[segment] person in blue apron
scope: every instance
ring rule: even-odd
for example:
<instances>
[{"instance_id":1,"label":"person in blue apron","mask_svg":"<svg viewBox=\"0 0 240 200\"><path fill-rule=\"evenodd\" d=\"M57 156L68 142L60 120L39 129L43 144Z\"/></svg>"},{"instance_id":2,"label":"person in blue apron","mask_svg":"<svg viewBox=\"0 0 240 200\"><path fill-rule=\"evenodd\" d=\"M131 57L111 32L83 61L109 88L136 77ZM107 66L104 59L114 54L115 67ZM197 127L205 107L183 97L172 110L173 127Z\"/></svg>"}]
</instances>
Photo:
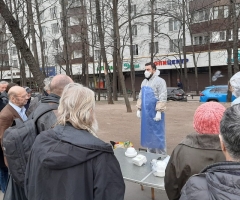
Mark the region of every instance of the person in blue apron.
<instances>
[{"instance_id":1,"label":"person in blue apron","mask_svg":"<svg viewBox=\"0 0 240 200\"><path fill-rule=\"evenodd\" d=\"M167 94L167 89L165 80L159 77L160 71L156 69L156 65L151 62L145 64L145 73L144 71L145 78L141 85L141 89L137 103L137 117L141 118L141 146L147 147L148 151L153 153L166 154L166 149L165 126L165 116L164 112L166 108Z\"/></svg>"}]
</instances>

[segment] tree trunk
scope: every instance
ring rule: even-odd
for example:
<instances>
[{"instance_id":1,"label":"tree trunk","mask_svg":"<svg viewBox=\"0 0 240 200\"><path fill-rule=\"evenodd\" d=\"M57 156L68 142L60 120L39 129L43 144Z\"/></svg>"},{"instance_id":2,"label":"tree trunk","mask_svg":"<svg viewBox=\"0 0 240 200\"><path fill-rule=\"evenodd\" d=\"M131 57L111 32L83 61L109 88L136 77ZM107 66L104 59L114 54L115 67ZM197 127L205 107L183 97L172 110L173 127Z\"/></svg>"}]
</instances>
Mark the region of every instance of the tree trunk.
<instances>
[{"instance_id":1,"label":"tree trunk","mask_svg":"<svg viewBox=\"0 0 240 200\"><path fill-rule=\"evenodd\" d=\"M42 73L46 76L45 67L45 62L44 51L45 47L43 45L44 40L43 37L41 22L40 18L41 12L40 14L38 0L35 0L36 7L37 19L38 23L39 35L40 44L41 58Z\"/></svg>"},{"instance_id":2,"label":"tree trunk","mask_svg":"<svg viewBox=\"0 0 240 200\"><path fill-rule=\"evenodd\" d=\"M34 25L33 14L32 8L32 4L31 0L29 0L28 2L27 0L27 5L28 21L27 19L28 23L28 24L30 28L30 33L32 41L32 48L34 55L35 61L36 59L37 67L39 68L38 50L37 49L36 38Z\"/></svg>"},{"instance_id":3,"label":"tree trunk","mask_svg":"<svg viewBox=\"0 0 240 200\"><path fill-rule=\"evenodd\" d=\"M61 0L62 14L62 35L64 44L63 45L65 56L66 72L67 75L70 76L71 76L70 69L69 58L68 41L68 32L67 15L66 5L65 3L66 1L65 0Z\"/></svg>"},{"instance_id":4,"label":"tree trunk","mask_svg":"<svg viewBox=\"0 0 240 200\"><path fill-rule=\"evenodd\" d=\"M118 73L119 77L123 92L123 97L124 97L127 110L127 112L132 112L131 106L127 95L127 92L124 80L124 77L122 71L122 62L120 52L120 36L119 32L118 17L117 7L118 5L118 0L113 0L113 17L114 29L116 30L117 48L117 61Z\"/></svg>"},{"instance_id":5,"label":"tree trunk","mask_svg":"<svg viewBox=\"0 0 240 200\"><path fill-rule=\"evenodd\" d=\"M96 87L96 82L95 67L95 60L94 62L95 58L95 51L94 44L95 46L94 38L94 34L93 21L93 17L92 8L93 10L92 5L92 1L89 1L90 7L89 11L90 13L90 21L91 25L90 23L91 29L91 41L92 41L91 45L92 51L92 55L94 60L93 61L93 75L94 89L96 88L95 85Z\"/></svg>"},{"instance_id":6,"label":"tree trunk","mask_svg":"<svg viewBox=\"0 0 240 200\"><path fill-rule=\"evenodd\" d=\"M182 5L183 21L183 49L184 65L184 70L185 86L185 90L188 91L189 91L189 84L187 72L186 53L185 49L186 43L186 22L185 15L186 11L185 8L186 10L185 4L185 0L183 0Z\"/></svg>"},{"instance_id":7,"label":"tree trunk","mask_svg":"<svg viewBox=\"0 0 240 200\"><path fill-rule=\"evenodd\" d=\"M18 50L20 50L21 53L29 67L29 68L33 75L39 87L42 88L44 87L43 80L44 80L44 76L41 72L39 68L38 69L36 61L34 58L30 50L20 29L18 23L14 18L3 0L0 0L0 13L4 19L7 24L12 35L15 41L15 44Z\"/></svg>"},{"instance_id":8,"label":"tree trunk","mask_svg":"<svg viewBox=\"0 0 240 200\"><path fill-rule=\"evenodd\" d=\"M118 94L117 96L118 91L117 84L118 86L117 81L118 81L117 78L117 46L116 31L117 30L113 29L114 31L114 45L113 49L114 47L113 52L113 97L114 101L117 101L118 99Z\"/></svg>"},{"instance_id":9,"label":"tree trunk","mask_svg":"<svg viewBox=\"0 0 240 200\"><path fill-rule=\"evenodd\" d=\"M108 70L109 72L109 66L107 60L105 48L104 41L104 37L102 27L102 23L100 7L99 0L95 0L96 8L96 14L97 24L99 36L100 43L101 49L101 53L105 67L104 72L105 70L105 79L107 87L107 92L108 104L113 104L112 95L111 84L109 75ZM101 69L101 66L100 67Z\"/></svg>"},{"instance_id":10,"label":"tree trunk","mask_svg":"<svg viewBox=\"0 0 240 200\"><path fill-rule=\"evenodd\" d=\"M231 22L232 14L232 6L230 6L232 5L228 6L229 11L229 15L227 20L228 24L226 32L226 39L227 53L227 57L228 73L228 79L229 81L232 76L232 50L231 45L229 41L231 33L232 26ZM227 98L227 102L231 102L232 96L232 92L230 90L230 85L228 81L228 87Z\"/></svg>"},{"instance_id":11,"label":"tree trunk","mask_svg":"<svg viewBox=\"0 0 240 200\"><path fill-rule=\"evenodd\" d=\"M233 51L234 67L234 73L237 73L239 71L238 56L238 20L236 14L236 0L232 0L231 2L232 6L232 12L233 28Z\"/></svg>"},{"instance_id":12,"label":"tree trunk","mask_svg":"<svg viewBox=\"0 0 240 200\"><path fill-rule=\"evenodd\" d=\"M155 0L151 0L150 3L151 1L151 62L153 62L154 54L154 4Z\"/></svg>"},{"instance_id":13,"label":"tree trunk","mask_svg":"<svg viewBox=\"0 0 240 200\"><path fill-rule=\"evenodd\" d=\"M133 57L133 42L132 33L131 14L131 0L128 0L128 13L129 27L129 31L130 47L130 54L131 58L130 62L131 76L131 81L132 89L133 101L134 101L138 100L136 99L135 82L135 71Z\"/></svg>"}]
</instances>

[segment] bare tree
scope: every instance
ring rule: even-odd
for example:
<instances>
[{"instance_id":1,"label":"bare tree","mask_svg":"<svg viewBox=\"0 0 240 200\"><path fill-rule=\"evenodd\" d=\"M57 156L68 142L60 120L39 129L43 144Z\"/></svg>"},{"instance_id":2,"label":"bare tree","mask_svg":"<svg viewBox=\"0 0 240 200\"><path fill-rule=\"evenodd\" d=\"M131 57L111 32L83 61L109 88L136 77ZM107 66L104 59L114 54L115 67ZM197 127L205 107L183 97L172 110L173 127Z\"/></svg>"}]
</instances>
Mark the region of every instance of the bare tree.
<instances>
[{"instance_id":1,"label":"bare tree","mask_svg":"<svg viewBox=\"0 0 240 200\"><path fill-rule=\"evenodd\" d=\"M131 58L130 60L131 80L132 89L133 101L134 101L138 100L136 99L135 82L135 71L133 59L133 45L132 28L132 21L131 23L132 19L131 14L132 13L131 6L131 0L128 0L128 13L129 27L129 31L130 47L130 54Z\"/></svg>"},{"instance_id":2,"label":"bare tree","mask_svg":"<svg viewBox=\"0 0 240 200\"><path fill-rule=\"evenodd\" d=\"M104 37L102 27L102 20L100 6L99 0L95 0L96 12L97 25L98 29L100 43L101 49L101 55L103 59L105 70L104 69L106 82L107 91L108 97L107 95L108 100L108 104L113 104L112 96L112 92L110 79L108 71L109 71L109 66L107 60L105 48L104 41Z\"/></svg>"},{"instance_id":3,"label":"bare tree","mask_svg":"<svg viewBox=\"0 0 240 200\"><path fill-rule=\"evenodd\" d=\"M118 0L113 0L113 14L114 28L116 31L117 49L117 65L118 73L122 89L123 93L123 97L124 97L127 110L127 112L132 112L131 106L127 95L127 92L124 80L124 77L122 71L122 62L120 52L120 36L119 32L118 17L118 8L117 10L118 4Z\"/></svg>"},{"instance_id":4,"label":"bare tree","mask_svg":"<svg viewBox=\"0 0 240 200\"><path fill-rule=\"evenodd\" d=\"M70 65L69 61L70 61L69 57L68 38L68 27L67 16L67 12L65 0L61 0L62 16L61 21L62 19L62 33L64 45L65 60L66 68L66 73L69 77L70 76L73 74L71 73L70 72Z\"/></svg>"},{"instance_id":5,"label":"bare tree","mask_svg":"<svg viewBox=\"0 0 240 200\"><path fill-rule=\"evenodd\" d=\"M238 20L236 14L236 0L230 0L230 1L232 8L231 7L232 11L232 16L233 32L233 51L234 67L234 73L237 73L239 71L238 56Z\"/></svg>"},{"instance_id":6,"label":"bare tree","mask_svg":"<svg viewBox=\"0 0 240 200\"><path fill-rule=\"evenodd\" d=\"M15 44L18 50L20 50L21 53L29 67L29 68L33 75L37 83L40 88L43 88L44 84L43 86L44 75L41 72L37 65L36 61L30 50L20 29L18 24L17 20L15 20L8 7L3 0L0 0L0 13L4 19L7 24L10 31L15 41Z\"/></svg>"}]
</instances>

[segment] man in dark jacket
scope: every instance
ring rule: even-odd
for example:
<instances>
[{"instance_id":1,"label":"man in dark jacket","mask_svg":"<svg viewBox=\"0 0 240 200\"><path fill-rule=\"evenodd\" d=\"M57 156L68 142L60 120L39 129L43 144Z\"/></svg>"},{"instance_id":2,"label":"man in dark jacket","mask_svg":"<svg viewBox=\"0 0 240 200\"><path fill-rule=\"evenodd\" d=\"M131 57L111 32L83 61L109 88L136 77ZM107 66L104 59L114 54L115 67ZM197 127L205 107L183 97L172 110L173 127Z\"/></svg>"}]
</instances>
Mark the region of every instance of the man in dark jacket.
<instances>
[{"instance_id":1,"label":"man in dark jacket","mask_svg":"<svg viewBox=\"0 0 240 200\"><path fill-rule=\"evenodd\" d=\"M240 200L240 162L239 164L240 156L240 123L239 125L240 117L240 105L238 104L227 109L221 121L220 130L220 141L222 150L224 155L226 159L226 162L222 162L211 165L206 168L199 174L192 176L183 187L180 200L194 200L198 199L205 200L213 200L217 199L226 200Z\"/></svg>"},{"instance_id":2,"label":"man in dark jacket","mask_svg":"<svg viewBox=\"0 0 240 200\"><path fill-rule=\"evenodd\" d=\"M43 132L36 138L28 161L25 179L25 191L29 200L57 200L61 199L68 200L124 200L125 186L119 164L110 145L97 138L95 133L97 129L97 125L94 108L95 104L93 91L76 83L71 83L65 87L59 105L58 112L59 116L58 121L58 125L52 129Z\"/></svg>"},{"instance_id":3,"label":"man in dark jacket","mask_svg":"<svg viewBox=\"0 0 240 200\"><path fill-rule=\"evenodd\" d=\"M59 104L59 100L62 94L62 92L64 88L67 84L74 82L73 81L69 76L60 74L61 75L56 75L52 80L50 84L50 94L47 96L42 96L39 104L35 111L33 111L33 113L28 117L31 118L35 114L39 112L45 107L51 104ZM42 131L48 130L56 124L57 116L57 108L56 110L50 111L46 113L39 118L37 122L37 129L39 133Z\"/></svg>"},{"instance_id":4,"label":"man in dark jacket","mask_svg":"<svg viewBox=\"0 0 240 200\"><path fill-rule=\"evenodd\" d=\"M207 102L207 103L200 105L195 112L194 116L193 125L196 132L187 136L173 151L167 166L164 179L165 183L165 189L168 196L169 200L176 200L180 198L182 188L185 184L188 179L193 175L199 173L202 169L211 164L222 161L226 161L221 149L219 137L220 129L219 131L220 124L223 114L225 110L225 107L219 103L215 102Z\"/></svg>"}]
</instances>

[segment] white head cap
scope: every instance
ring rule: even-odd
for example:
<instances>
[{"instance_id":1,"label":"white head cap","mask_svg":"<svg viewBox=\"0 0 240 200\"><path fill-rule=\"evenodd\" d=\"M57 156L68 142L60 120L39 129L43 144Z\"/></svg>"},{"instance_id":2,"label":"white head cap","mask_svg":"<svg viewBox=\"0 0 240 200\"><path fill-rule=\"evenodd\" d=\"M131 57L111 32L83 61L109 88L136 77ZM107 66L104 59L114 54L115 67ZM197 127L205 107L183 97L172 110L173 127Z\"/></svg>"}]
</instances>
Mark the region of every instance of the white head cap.
<instances>
[{"instance_id":1,"label":"white head cap","mask_svg":"<svg viewBox=\"0 0 240 200\"><path fill-rule=\"evenodd\" d=\"M232 88L232 92L234 96L239 97L240 95L240 72L238 72L232 76L230 80L230 84Z\"/></svg>"}]
</instances>

